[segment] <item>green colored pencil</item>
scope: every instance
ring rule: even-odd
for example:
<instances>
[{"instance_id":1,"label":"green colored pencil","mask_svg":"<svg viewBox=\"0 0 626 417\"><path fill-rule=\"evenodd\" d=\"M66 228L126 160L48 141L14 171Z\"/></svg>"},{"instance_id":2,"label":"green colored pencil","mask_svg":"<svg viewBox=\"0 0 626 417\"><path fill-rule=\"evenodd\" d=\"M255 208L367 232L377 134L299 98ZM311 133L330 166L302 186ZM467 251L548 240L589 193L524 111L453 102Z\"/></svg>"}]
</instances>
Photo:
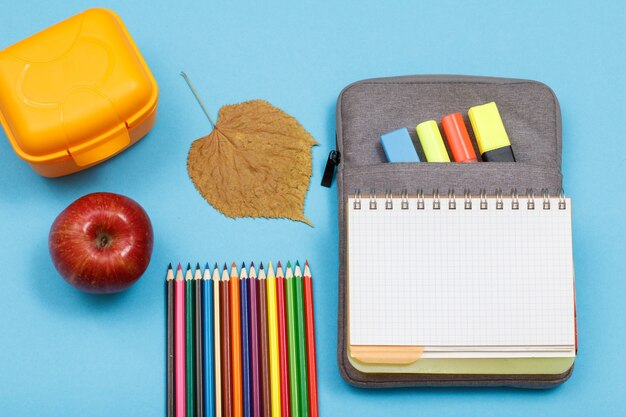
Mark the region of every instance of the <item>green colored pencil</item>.
<instances>
[{"instance_id":1,"label":"green colored pencil","mask_svg":"<svg viewBox=\"0 0 626 417\"><path fill-rule=\"evenodd\" d=\"M291 417L301 417L301 404L299 387L298 366L299 362L298 355L297 333L296 290L296 281L293 276L293 273L290 262L288 262L285 276L286 298L287 323L288 345L289 373L290 408L291 412Z\"/></svg>"},{"instance_id":2,"label":"green colored pencil","mask_svg":"<svg viewBox=\"0 0 626 417\"><path fill-rule=\"evenodd\" d=\"M195 341L194 342L195 309L194 282L190 264L188 264L185 277L186 301L185 311L186 327L186 413L187 417L194 417L195 413Z\"/></svg>"},{"instance_id":3,"label":"green colored pencil","mask_svg":"<svg viewBox=\"0 0 626 417\"><path fill-rule=\"evenodd\" d=\"M303 287L302 272L297 260L294 273L295 291L296 319L297 339L298 381L299 397L301 404L301 417L309 417L308 390L308 376L307 363L306 342L303 293Z\"/></svg>"}]
</instances>

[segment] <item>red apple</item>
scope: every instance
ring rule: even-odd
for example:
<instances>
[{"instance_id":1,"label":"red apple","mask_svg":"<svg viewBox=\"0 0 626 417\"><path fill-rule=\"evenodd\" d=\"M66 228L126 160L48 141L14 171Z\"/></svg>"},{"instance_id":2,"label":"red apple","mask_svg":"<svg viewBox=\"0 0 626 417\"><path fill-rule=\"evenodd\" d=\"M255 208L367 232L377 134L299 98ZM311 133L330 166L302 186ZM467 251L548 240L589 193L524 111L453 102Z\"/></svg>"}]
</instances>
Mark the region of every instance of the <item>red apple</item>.
<instances>
[{"instance_id":1,"label":"red apple","mask_svg":"<svg viewBox=\"0 0 626 417\"><path fill-rule=\"evenodd\" d=\"M69 284L83 291L94 293L112 293L122 291L134 283L146 270L152 253L153 243L153 230L148 215L138 203L127 197L112 193L99 192L84 196L75 201L59 214L52 225L49 235L49 250L53 263L60 274Z\"/></svg>"}]
</instances>

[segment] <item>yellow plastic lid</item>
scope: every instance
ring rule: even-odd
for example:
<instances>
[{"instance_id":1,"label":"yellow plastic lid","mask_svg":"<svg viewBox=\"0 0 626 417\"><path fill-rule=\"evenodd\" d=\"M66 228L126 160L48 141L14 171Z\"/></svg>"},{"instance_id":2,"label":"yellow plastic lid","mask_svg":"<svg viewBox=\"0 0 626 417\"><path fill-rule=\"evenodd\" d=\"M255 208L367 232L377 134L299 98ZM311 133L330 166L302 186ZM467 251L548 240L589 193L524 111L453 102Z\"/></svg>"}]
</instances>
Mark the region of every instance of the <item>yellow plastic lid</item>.
<instances>
[{"instance_id":1,"label":"yellow plastic lid","mask_svg":"<svg viewBox=\"0 0 626 417\"><path fill-rule=\"evenodd\" d=\"M111 156L130 144L129 130L154 113L159 95L156 82L121 20L114 12L104 9L90 9L11 46L0 52L0 120L16 152L23 159L32 163L50 163L72 157L78 165L89 165Z\"/></svg>"}]
</instances>

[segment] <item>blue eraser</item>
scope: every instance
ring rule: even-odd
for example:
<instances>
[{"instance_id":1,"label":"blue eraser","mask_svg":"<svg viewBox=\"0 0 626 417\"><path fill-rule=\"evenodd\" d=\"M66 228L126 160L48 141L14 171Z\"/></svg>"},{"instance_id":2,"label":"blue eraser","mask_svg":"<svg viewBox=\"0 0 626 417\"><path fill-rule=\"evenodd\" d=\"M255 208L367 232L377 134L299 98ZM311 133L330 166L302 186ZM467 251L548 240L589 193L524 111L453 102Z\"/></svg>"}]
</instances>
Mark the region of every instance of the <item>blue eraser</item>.
<instances>
[{"instance_id":1,"label":"blue eraser","mask_svg":"<svg viewBox=\"0 0 626 417\"><path fill-rule=\"evenodd\" d=\"M381 135L381 142L388 162L394 163L395 162L420 162L420 160L414 146L408 131L405 127L397 130Z\"/></svg>"}]
</instances>

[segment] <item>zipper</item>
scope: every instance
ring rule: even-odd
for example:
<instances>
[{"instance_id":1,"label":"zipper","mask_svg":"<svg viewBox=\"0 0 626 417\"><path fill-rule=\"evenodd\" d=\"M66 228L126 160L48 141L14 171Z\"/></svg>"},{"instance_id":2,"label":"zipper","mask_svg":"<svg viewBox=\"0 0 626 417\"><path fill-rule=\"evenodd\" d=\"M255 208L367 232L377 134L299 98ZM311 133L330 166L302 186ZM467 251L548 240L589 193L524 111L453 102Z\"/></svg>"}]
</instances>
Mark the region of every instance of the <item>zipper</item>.
<instances>
[{"instance_id":1,"label":"zipper","mask_svg":"<svg viewBox=\"0 0 626 417\"><path fill-rule=\"evenodd\" d=\"M339 165L341 158L340 152L336 150L332 150L329 154L328 157L323 176L321 183L322 186L330 188L332 184L336 167Z\"/></svg>"}]
</instances>

